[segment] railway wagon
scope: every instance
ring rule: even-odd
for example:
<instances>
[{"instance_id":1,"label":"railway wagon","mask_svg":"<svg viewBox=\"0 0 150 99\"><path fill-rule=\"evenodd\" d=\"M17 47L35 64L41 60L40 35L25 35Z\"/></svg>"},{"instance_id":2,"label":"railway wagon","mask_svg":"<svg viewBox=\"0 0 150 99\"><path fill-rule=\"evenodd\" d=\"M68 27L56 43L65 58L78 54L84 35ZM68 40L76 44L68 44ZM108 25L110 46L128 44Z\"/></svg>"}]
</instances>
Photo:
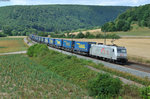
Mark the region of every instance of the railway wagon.
<instances>
[{"instance_id":1,"label":"railway wagon","mask_svg":"<svg viewBox=\"0 0 150 99\"><path fill-rule=\"evenodd\" d=\"M96 44L96 42L85 42L79 41L75 41L74 48L74 52L79 53L85 54L89 54L89 49L90 51L91 44Z\"/></svg>"},{"instance_id":2,"label":"railway wagon","mask_svg":"<svg viewBox=\"0 0 150 99\"><path fill-rule=\"evenodd\" d=\"M72 51L72 50L74 46L75 41L69 40L63 40L63 49L70 51Z\"/></svg>"},{"instance_id":3,"label":"railway wagon","mask_svg":"<svg viewBox=\"0 0 150 99\"><path fill-rule=\"evenodd\" d=\"M38 41L39 39L39 37L37 36L35 36L35 40Z\"/></svg>"},{"instance_id":4,"label":"railway wagon","mask_svg":"<svg viewBox=\"0 0 150 99\"><path fill-rule=\"evenodd\" d=\"M36 40L36 36L34 34L34 42Z\"/></svg>"},{"instance_id":5,"label":"railway wagon","mask_svg":"<svg viewBox=\"0 0 150 99\"><path fill-rule=\"evenodd\" d=\"M56 48L61 48L63 45L63 39L55 39L55 43L54 43Z\"/></svg>"},{"instance_id":6,"label":"railway wagon","mask_svg":"<svg viewBox=\"0 0 150 99\"><path fill-rule=\"evenodd\" d=\"M54 46L55 44L55 39L51 38L49 40L49 44L50 46Z\"/></svg>"},{"instance_id":7,"label":"railway wagon","mask_svg":"<svg viewBox=\"0 0 150 99\"><path fill-rule=\"evenodd\" d=\"M50 38L46 37L44 43L48 45L50 40Z\"/></svg>"},{"instance_id":8,"label":"railway wagon","mask_svg":"<svg viewBox=\"0 0 150 99\"><path fill-rule=\"evenodd\" d=\"M31 39L35 40L35 35L32 35Z\"/></svg>"},{"instance_id":9,"label":"railway wagon","mask_svg":"<svg viewBox=\"0 0 150 99\"><path fill-rule=\"evenodd\" d=\"M32 39L34 39L34 35L32 34L33 35L29 35L30 39L34 40Z\"/></svg>"},{"instance_id":10,"label":"railway wagon","mask_svg":"<svg viewBox=\"0 0 150 99\"><path fill-rule=\"evenodd\" d=\"M38 36L38 38L37 42L40 42L40 36Z\"/></svg>"},{"instance_id":11,"label":"railway wagon","mask_svg":"<svg viewBox=\"0 0 150 99\"><path fill-rule=\"evenodd\" d=\"M114 61L125 63L127 62L127 57L126 48L122 47L115 46L111 45L112 46L106 45L98 45L92 44L90 50L90 55L95 56L109 60Z\"/></svg>"}]
</instances>

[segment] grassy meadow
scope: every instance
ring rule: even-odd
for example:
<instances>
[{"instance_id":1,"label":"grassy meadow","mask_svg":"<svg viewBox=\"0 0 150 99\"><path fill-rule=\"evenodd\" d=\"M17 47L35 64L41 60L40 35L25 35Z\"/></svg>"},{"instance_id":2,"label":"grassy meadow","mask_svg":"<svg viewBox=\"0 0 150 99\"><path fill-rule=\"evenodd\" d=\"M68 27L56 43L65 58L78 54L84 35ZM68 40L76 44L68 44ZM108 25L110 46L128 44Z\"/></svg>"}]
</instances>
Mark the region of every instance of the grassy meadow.
<instances>
[{"instance_id":1,"label":"grassy meadow","mask_svg":"<svg viewBox=\"0 0 150 99\"><path fill-rule=\"evenodd\" d=\"M23 38L11 38L7 37L9 38L0 38L0 53L14 52L19 51L23 51L27 49L27 47L24 43Z\"/></svg>"},{"instance_id":2,"label":"grassy meadow","mask_svg":"<svg viewBox=\"0 0 150 99\"><path fill-rule=\"evenodd\" d=\"M143 36L150 36L150 28L146 27L140 27L136 24L134 24L133 23L132 28L130 31L124 32L123 31L117 32L107 32L107 34L116 34L123 37L126 36L130 36L128 37L132 36L130 37L134 36L138 36L136 37L140 36L138 37ZM86 32L89 32L94 35L99 34L103 34L105 33L100 30L102 29L92 29L94 30L90 30L80 31L84 34L86 34ZM80 32L71 32L73 33L69 33L72 34L76 35Z\"/></svg>"},{"instance_id":3,"label":"grassy meadow","mask_svg":"<svg viewBox=\"0 0 150 99\"><path fill-rule=\"evenodd\" d=\"M134 24L132 26L132 30L131 31L123 32L118 32L114 33L117 34L121 36L150 36L150 28L146 27L139 27L138 25Z\"/></svg>"},{"instance_id":4,"label":"grassy meadow","mask_svg":"<svg viewBox=\"0 0 150 99\"><path fill-rule=\"evenodd\" d=\"M19 99L51 99L90 99L90 97L86 94L88 93L77 86L68 82L68 81L58 75L54 73L50 70L45 67L34 62L24 55L9 55L7 56L0 56L0 97L4 99L8 98L10 99L14 98Z\"/></svg>"}]
</instances>

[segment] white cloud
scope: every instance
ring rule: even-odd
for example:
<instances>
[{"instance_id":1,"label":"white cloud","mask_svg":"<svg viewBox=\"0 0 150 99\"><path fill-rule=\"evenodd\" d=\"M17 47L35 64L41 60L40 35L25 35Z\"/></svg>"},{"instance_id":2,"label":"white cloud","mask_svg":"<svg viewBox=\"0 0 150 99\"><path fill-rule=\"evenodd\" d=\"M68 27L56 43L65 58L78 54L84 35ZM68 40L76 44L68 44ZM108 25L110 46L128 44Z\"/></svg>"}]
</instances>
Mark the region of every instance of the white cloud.
<instances>
[{"instance_id":1,"label":"white cloud","mask_svg":"<svg viewBox=\"0 0 150 99\"><path fill-rule=\"evenodd\" d=\"M146 4L150 4L150 0L12 0L8 3L11 5L30 5L45 4L77 4L92 5L111 5L115 6L116 5L131 6L137 6ZM1 7L1 3L0 5Z\"/></svg>"},{"instance_id":2,"label":"white cloud","mask_svg":"<svg viewBox=\"0 0 150 99\"><path fill-rule=\"evenodd\" d=\"M12 5L27 5L28 3L27 2L29 1L25 0L11 0Z\"/></svg>"},{"instance_id":3,"label":"white cloud","mask_svg":"<svg viewBox=\"0 0 150 99\"><path fill-rule=\"evenodd\" d=\"M150 3L150 0L101 0L99 4L102 5L119 5L132 6L137 6L146 4Z\"/></svg>"}]
</instances>

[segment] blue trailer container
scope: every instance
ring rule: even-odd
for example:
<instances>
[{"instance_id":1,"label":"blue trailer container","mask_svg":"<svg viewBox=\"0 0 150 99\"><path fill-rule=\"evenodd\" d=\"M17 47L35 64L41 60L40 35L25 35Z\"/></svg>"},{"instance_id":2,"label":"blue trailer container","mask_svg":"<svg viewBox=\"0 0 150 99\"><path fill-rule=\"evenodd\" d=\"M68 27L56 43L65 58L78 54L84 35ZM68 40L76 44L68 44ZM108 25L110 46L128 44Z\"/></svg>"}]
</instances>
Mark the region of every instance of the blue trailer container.
<instances>
[{"instance_id":1,"label":"blue trailer container","mask_svg":"<svg viewBox=\"0 0 150 99\"><path fill-rule=\"evenodd\" d=\"M63 47L65 48L72 49L73 46L75 41L69 40L63 40Z\"/></svg>"},{"instance_id":2,"label":"blue trailer container","mask_svg":"<svg viewBox=\"0 0 150 99\"><path fill-rule=\"evenodd\" d=\"M49 44L49 39L51 38L45 38L45 42L43 43L48 44Z\"/></svg>"},{"instance_id":3,"label":"blue trailer container","mask_svg":"<svg viewBox=\"0 0 150 99\"><path fill-rule=\"evenodd\" d=\"M34 34L33 39L34 41L36 36Z\"/></svg>"},{"instance_id":4,"label":"blue trailer container","mask_svg":"<svg viewBox=\"0 0 150 99\"><path fill-rule=\"evenodd\" d=\"M33 36L32 34L31 39L34 39L34 35Z\"/></svg>"},{"instance_id":5,"label":"blue trailer container","mask_svg":"<svg viewBox=\"0 0 150 99\"><path fill-rule=\"evenodd\" d=\"M42 42L42 37L39 37L39 42Z\"/></svg>"},{"instance_id":6,"label":"blue trailer container","mask_svg":"<svg viewBox=\"0 0 150 99\"><path fill-rule=\"evenodd\" d=\"M55 46L60 47L64 46L63 45L63 40L61 39L55 39Z\"/></svg>"},{"instance_id":7,"label":"blue trailer container","mask_svg":"<svg viewBox=\"0 0 150 99\"><path fill-rule=\"evenodd\" d=\"M36 41L38 41L38 36L36 36Z\"/></svg>"},{"instance_id":8,"label":"blue trailer container","mask_svg":"<svg viewBox=\"0 0 150 99\"><path fill-rule=\"evenodd\" d=\"M38 43L40 41L40 37L38 35Z\"/></svg>"},{"instance_id":9,"label":"blue trailer container","mask_svg":"<svg viewBox=\"0 0 150 99\"><path fill-rule=\"evenodd\" d=\"M55 45L55 39L51 38L48 40L50 40L49 43L51 45Z\"/></svg>"},{"instance_id":10,"label":"blue trailer container","mask_svg":"<svg viewBox=\"0 0 150 99\"><path fill-rule=\"evenodd\" d=\"M91 45L92 44L96 44L96 42L85 42L79 41L75 41L74 51L78 51L88 53L90 49Z\"/></svg>"}]
</instances>

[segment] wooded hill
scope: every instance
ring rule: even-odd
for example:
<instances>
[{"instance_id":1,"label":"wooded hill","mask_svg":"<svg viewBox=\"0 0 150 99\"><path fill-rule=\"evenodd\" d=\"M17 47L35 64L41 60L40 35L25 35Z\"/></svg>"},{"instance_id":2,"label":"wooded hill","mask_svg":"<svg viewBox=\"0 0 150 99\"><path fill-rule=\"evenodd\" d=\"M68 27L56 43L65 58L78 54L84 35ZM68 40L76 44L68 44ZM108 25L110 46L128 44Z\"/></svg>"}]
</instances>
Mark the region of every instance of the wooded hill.
<instances>
[{"instance_id":1,"label":"wooded hill","mask_svg":"<svg viewBox=\"0 0 150 99\"><path fill-rule=\"evenodd\" d=\"M102 31L112 32L115 31L127 31L131 29L132 29L131 24L135 24L135 23L139 25L139 26L148 27L150 28L150 4L142 6L132 8L127 10L127 11L122 14L118 16L116 20L112 22L109 22L103 25L102 27Z\"/></svg>"},{"instance_id":2,"label":"wooded hill","mask_svg":"<svg viewBox=\"0 0 150 99\"><path fill-rule=\"evenodd\" d=\"M73 5L36 5L32 6L14 6L0 7L0 29L3 29L3 31L5 34L14 35L26 35L33 32L33 33L41 31L42 32L55 32L68 31L80 29L89 29L94 27L101 26L105 23L111 21L113 21L117 16L125 11L131 7L113 6L101 6Z\"/></svg>"}]
</instances>

